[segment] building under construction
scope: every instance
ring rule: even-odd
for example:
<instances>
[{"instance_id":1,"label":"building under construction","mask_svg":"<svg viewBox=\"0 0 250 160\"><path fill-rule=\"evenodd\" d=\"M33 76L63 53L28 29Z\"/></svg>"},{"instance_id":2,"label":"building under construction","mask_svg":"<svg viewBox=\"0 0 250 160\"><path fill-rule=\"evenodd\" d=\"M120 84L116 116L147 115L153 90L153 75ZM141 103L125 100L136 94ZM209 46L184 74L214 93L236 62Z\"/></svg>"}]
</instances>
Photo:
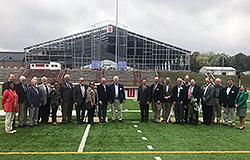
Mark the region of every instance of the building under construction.
<instances>
[{"instance_id":1,"label":"building under construction","mask_svg":"<svg viewBox=\"0 0 250 160\"><path fill-rule=\"evenodd\" d=\"M106 60L115 61L116 31L116 26L109 22L108 24L100 26L96 25L92 25L91 30L86 31L49 41L24 48L25 54L25 63L28 67L31 63L50 62L57 62L61 64L63 68L80 69L90 65L93 68L101 68L101 61ZM124 25L119 25L117 29L118 40L117 47L117 56L118 68L123 69L129 67L142 70L146 69L173 70L190 70L190 57L191 51L151 38L129 31L128 31Z\"/></svg>"}]
</instances>

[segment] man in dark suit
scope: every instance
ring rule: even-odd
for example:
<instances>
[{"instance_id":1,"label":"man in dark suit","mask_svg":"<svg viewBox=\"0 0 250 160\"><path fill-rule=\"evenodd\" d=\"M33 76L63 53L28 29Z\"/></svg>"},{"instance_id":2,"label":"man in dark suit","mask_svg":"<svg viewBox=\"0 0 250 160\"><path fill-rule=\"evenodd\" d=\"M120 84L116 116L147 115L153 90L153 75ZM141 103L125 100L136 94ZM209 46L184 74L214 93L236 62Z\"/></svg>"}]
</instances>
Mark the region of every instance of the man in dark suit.
<instances>
[{"instance_id":1,"label":"man in dark suit","mask_svg":"<svg viewBox=\"0 0 250 160\"><path fill-rule=\"evenodd\" d=\"M186 99L186 87L187 86L183 85L183 82L181 78L178 78L177 81L177 85L174 86L173 91L173 104L175 107L175 122L176 124L179 123L182 125L185 123L183 123L184 115L184 103Z\"/></svg>"},{"instance_id":2,"label":"man in dark suit","mask_svg":"<svg viewBox=\"0 0 250 160\"><path fill-rule=\"evenodd\" d=\"M43 76L41 79L42 82L41 83L38 87L40 93L40 97L41 105L40 110L41 122L45 124L49 124L48 123L50 112L50 93L52 90L50 84L47 83L47 77Z\"/></svg>"},{"instance_id":3,"label":"man in dark suit","mask_svg":"<svg viewBox=\"0 0 250 160\"><path fill-rule=\"evenodd\" d=\"M160 121L160 114L162 106L163 96L163 87L159 82L159 78L157 75L154 79L154 83L151 86L151 95L152 109L154 113L154 121L155 123L159 123Z\"/></svg>"},{"instance_id":4,"label":"man in dark suit","mask_svg":"<svg viewBox=\"0 0 250 160\"><path fill-rule=\"evenodd\" d=\"M118 83L119 82L119 78L118 76L114 76L113 81L115 82L109 86L110 88L110 98L112 118L112 122L115 122L115 110L117 107L118 111L118 118L119 122L123 123L122 110L122 103L125 103L125 93L124 88L122 84Z\"/></svg>"},{"instance_id":5,"label":"man in dark suit","mask_svg":"<svg viewBox=\"0 0 250 160\"><path fill-rule=\"evenodd\" d=\"M173 93L172 91L174 86L173 85L172 83L171 85L171 79L168 77L166 77L166 82L167 83L163 84L163 101L162 105L163 111L163 118L162 122L171 122L170 117L170 112L172 108L172 99Z\"/></svg>"},{"instance_id":6,"label":"man in dark suit","mask_svg":"<svg viewBox=\"0 0 250 160\"><path fill-rule=\"evenodd\" d=\"M16 91L18 95L19 110L18 117L19 124L18 127L24 127L28 124L26 123L27 121L27 107L28 109L27 102L27 90L28 88L26 83L25 85L26 79L24 76L21 76L20 79L20 84L19 82L16 86Z\"/></svg>"},{"instance_id":7,"label":"man in dark suit","mask_svg":"<svg viewBox=\"0 0 250 160\"><path fill-rule=\"evenodd\" d=\"M101 80L101 84L97 86L97 90L99 101L99 110L98 114L99 118L99 123L107 123L106 120L107 106L109 102L110 96L110 90L108 85L106 85L106 78L103 77Z\"/></svg>"},{"instance_id":8,"label":"man in dark suit","mask_svg":"<svg viewBox=\"0 0 250 160\"><path fill-rule=\"evenodd\" d=\"M29 107L29 115L30 125L28 126L33 127L34 125L37 126L38 124L38 118L39 110L39 106L41 106L40 100L39 89L35 86L37 85L37 81L34 79L32 79L31 82L31 86L28 88L27 93L27 99Z\"/></svg>"},{"instance_id":9,"label":"man in dark suit","mask_svg":"<svg viewBox=\"0 0 250 160\"><path fill-rule=\"evenodd\" d=\"M68 81L70 81L70 77L67 73L64 77L65 82L60 83L59 88L60 93L61 91L62 103L62 123L74 123L71 120L72 115L73 103L73 86L71 82Z\"/></svg>"},{"instance_id":10,"label":"man in dark suit","mask_svg":"<svg viewBox=\"0 0 250 160\"><path fill-rule=\"evenodd\" d=\"M2 94L3 96L3 92L7 89L9 89L9 82L12 82L10 81L14 82L15 78L14 74L9 74L9 76L8 81L4 82L2 86Z\"/></svg>"},{"instance_id":11,"label":"man in dark suit","mask_svg":"<svg viewBox=\"0 0 250 160\"><path fill-rule=\"evenodd\" d=\"M149 111L150 95L150 91L151 91L149 86L147 84L147 79L145 78L144 77L141 81L142 85L140 86L139 86L138 90L137 101L140 106L141 114L141 118L140 122L144 122L143 121L147 122L148 120Z\"/></svg>"},{"instance_id":12,"label":"man in dark suit","mask_svg":"<svg viewBox=\"0 0 250 160\"><path fill-rule=\"evenodd\" d=\"M188 114L189 123L192 124L197 125L198 123L198 112L199 112L198 110L194 110L194 104L196 103L198 106L199 104L202 92L200 87L198 85L197 86L195 81L196 80L192 79L191 78L190 85L187 89L187 94L186 99L187 97L186 101L188 108L189 106L188 111L189 111Z\"/></svg>"},{"instance_id":13,"label":"man in dark suit","mask_svg":"<svg viewBox=\"0 0 250 160\"><path fill-rule=\"evenodd\" d=\"M203 118L203 123L207 125L211 125L212 123L213 110L214 102L215 102L214 99L214 87L211 83L209 78L205 78L205 85L203 89L204 89L202 99Z\"/></svg>"},{"instance_id":14,"label":"man in dark suit","mask_svg":"<svg viewBox=\"0 0 250 160\"><path fill-rule=\"evenodd\" d=\"M78 124L80 124L84 123L84 118L86 109L85 104L86 98L86 94L88 86L89 85L84 84L85 79L82 77L80 78L79 79L79 84L74 87L73 92L73 101L76 107L76 112L77 120Z\"/></svg>"},{"instance_id":15,"label":"man in dark suit","mask_svg":"<svg viewBox=\"0 0 250 160\"><path fill-rule=\"evenodd\" d=\"M229 112L231 116L231 127L234 127L235 125L235 100L239 91L237 87L233 84L233 79L229 78L227 81L227 85L224 89L224 91L222 97L222 105L224 108L224 125L228 125L229 121L228 119L229 117Z\"/></svg>"},{"instance_id":16,"label":"man in dark suit","mask_svg":"<svg viewBox=\"0 0 250 160\"><path fill-rule=\"evenodd\" d=\"M185 123L188 123L188 119L187 121L188 117L188 111L189 113L188 109L188 105L186 100L184 103L184 117ZM189 82L190 78L189 75L186 75L184 79L183 84L184 86L185 84L186 88L189 88L190 84L190 80Z\"/></svg>"}]
</instances>

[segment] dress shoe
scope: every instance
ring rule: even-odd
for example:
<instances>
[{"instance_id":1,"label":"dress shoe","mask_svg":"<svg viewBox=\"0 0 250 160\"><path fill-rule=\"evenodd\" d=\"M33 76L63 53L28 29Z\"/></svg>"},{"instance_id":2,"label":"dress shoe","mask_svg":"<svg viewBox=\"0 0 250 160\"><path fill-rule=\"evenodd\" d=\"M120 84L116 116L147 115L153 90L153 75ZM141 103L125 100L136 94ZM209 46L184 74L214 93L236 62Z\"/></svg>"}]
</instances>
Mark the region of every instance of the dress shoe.
<instances>
[{"instance_id":1,"label":"dress shoe","mask_svg":"<svg viewBox=\"0 0 250 160\"><path fill-rule=\"evenodd\" d=\"M124 121L123 120L119 120L120 123L124 123Z\"/></svg>"},{"instance_id":2,"label":"dress shoe","mask_svg":"<svg viewBox=\"0 0 250 160\"><path fill-rule=\"evenodd\" d=\"M145 120L141 119L140 122L143 122Z\"/></svg>"},{"instance_id":3,"label":"dress shoe","mask_svg":"<svg viewBox=\"0 0 250 160\"><path fill-rule=\"evenodd\" d=\"M114 123L115 121L116 120L112 120L111 123Z\"/></svg>"},{"instance_id":4,"label":"dress shoe","mask_svg":"<svg viewBox=\"0 0 250 160\"><path fill-rule=\"evenodd\" d=\"M246 127L244 126L242 127L237 128L240 130L242 130Z\"/></svg>"}]
</instances>

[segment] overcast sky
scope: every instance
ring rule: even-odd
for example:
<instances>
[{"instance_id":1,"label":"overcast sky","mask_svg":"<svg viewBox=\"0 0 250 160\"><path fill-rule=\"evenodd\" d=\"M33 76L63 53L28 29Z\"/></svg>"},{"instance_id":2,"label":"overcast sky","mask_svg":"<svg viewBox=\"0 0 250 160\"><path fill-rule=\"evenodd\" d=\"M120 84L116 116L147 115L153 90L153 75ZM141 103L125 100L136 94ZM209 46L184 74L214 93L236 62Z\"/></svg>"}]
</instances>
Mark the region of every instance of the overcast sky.
<instances>
[{"instance_id":1,"label":"overcast sky","mask_svg":"<svg viewBox=\"0 0 250 160\"><path fill-rule=\"evenodd\" d=\"M119 0L119 22L126 25L128 30L193 51L206 52L213 51L217 53L226 53L231 55L241 52L250 54L250 0ZM116 0L0 0L0 51L23 51L23 48L28 46L91 29L91 25L108 20L115 20L115 6Z\"/></svg>"}]
</instances>

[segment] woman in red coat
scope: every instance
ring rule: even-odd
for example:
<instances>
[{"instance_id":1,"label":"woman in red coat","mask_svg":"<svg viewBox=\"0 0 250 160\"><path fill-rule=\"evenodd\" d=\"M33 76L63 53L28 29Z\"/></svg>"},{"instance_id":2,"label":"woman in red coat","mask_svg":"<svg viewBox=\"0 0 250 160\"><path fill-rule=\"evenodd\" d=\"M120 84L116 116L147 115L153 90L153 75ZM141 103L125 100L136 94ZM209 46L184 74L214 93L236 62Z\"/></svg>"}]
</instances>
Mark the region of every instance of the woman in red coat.
<instances>
[{"instance_id":1,"label":"woman in red coat","mask_svg":"<svg viewBox=\"0 0 250 160\"><path fill-rule=\"evenodd\" d=\"M9 89L6 89L3 94L2 99L2 105L6 113L5 120L5 129L6 133L13 133L17 132L16 130L12 130L12 126L14 117L17 112L19 111L18 104L18 96L14 88L15 85L14 82L10 82L9 85Z\"/></svg>"}]
</instances>

